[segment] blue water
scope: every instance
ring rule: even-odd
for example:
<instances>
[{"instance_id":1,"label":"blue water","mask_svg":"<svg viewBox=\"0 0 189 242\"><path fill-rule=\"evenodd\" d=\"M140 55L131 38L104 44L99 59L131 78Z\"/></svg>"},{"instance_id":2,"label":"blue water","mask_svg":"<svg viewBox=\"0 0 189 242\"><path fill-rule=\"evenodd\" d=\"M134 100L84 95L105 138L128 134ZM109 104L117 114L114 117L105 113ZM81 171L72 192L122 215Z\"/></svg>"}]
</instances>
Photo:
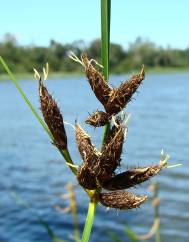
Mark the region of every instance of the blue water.
<instances>
[{"instance_id":1,"label":"blue water","mask_svg":"<svg viewBox=\"0 0 189 242\"><path fill-rule=\"evenodd\" d=\"M56 234L64 239L70 239L73 230L71 214L58 213L54 208L57 204L65 208L69 203L59 197L66 192L65 184L69 181L78 184L58 152L51 144L46 134L21 97L11 82L0 82L0 89L0 209L0 241L9 242L41 242L50 241L46 231L38 222L39 216L47 221ZM152 180L158 182L160 187L159 196L161 200L160 210L161 220L161 233L163 242L189 242L189 90L189 72L180 74L148 74L139 91L135 96L135 100L128 105L127 113L133 113L129 123L128 137L125 143L122 165L122 170L134 165L145 165L159 162L160 149L171 155L170 164L183 163L181 167L166 169L157 177ZM46 82L50 91L56 99L64 115L64 120L73 124L76 118L81 125L91 134L93 142L99 147L101 141L102 129L94 129L85 125L84 121L89 112L95 111L98 107L101 111L101 105L97 102L84 77L74 77L61 80L50 80ZM146 233L152 224L153 218L153 211L149 200L139 210L125 211L107 210L102 206L98 207L94 223L93 232L90 241L112 241L106 234L109 229L119 234L123 241L127 241L123 232L124 224L128 223L136 233ZM40 113L37 81L23 81L19 83ZM76 193L79 213L80 229L83 227L87 210L88 198L80 188L76 185ZM66 126L69 142L70 153L77 164L81 163L74 140L74 131L70 126ZM146 183L135 190L139 194L150 194L147 188L150 183ZM117 85L127 77L124 76L111 76L112 85ZM24 207L22 203L27 203L28 207Z\"/></svg>"}]
</instances>

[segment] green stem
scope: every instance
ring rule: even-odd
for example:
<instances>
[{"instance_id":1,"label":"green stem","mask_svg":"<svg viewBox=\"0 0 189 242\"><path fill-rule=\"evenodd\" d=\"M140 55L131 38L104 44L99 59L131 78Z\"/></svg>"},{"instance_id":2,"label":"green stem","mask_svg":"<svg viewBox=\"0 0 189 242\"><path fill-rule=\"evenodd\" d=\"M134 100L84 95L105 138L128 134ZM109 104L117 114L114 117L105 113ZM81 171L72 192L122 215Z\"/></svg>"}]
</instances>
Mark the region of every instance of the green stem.
<instances>
[{"instance_id":1,"label":"green stem","mask_svg":"<svg viewBox=\"0 0 189 242\"><path fill-rule=\"evenodd\" d=\"M14 76L6 63L0 55L0 61L5 70L9 76L11 80L14 84L21 95L31 110L32 112L35 116L46 132L50 138L52 142L53 143L54 143L54 139L53 136L48 128L44 122L38 114L37 112L27 97L19 84ZM63 150L59 149L60 152L66 161L68 163L72 165L74 164L71 158L68 150ZM75 167L71 166L69 166L73 173L76 174L77 171Z\"/></svg>"},{"instance_id":2,"label":"green stem","mask_svg":"<svg viewBox=\"0 0 189 242\"><path fill-rule=\"evenodd\" d=\"M73 220L74 229L73 234L74 232L74 240L77 242L81 242L80 236L80 232L79 225L77 204L75 191L74 189L74 185L72 183L68 183L67 186L69 196L70 206L71 211Z\"/></svg>"},{"instance_id":3,"label":"green stem","mask_svg":"<svg viewBox=\"0 0 189 242\"><path fill-rule=\"evenodd\" d=\"M101 60L103 67L103 74L106 80L108 80L109 76L109 53L110 33L110 16L111 4L111 0L101 0ZM96 209L97 202L91 200L90 204L89 202L88 212L82 237L82 242L88 242L89 240L90 235L92 227ZM105 127L103 139L103 144L106 137L110 127L110 124L107 124Z\"/></svg>"},{"instance_id":4,"label":"green stem","mask_svg":"<svg viewBox=\"0 0 189 242\"><path fill-rule=\"evenodd\" d=\"M110 24L111 6L111 0L101 0L101 60L103 67L103 74L106 80L108 80L109 76L109 55L110 37Z\"/></svg>"},{"instance_id":5,"label":"green stem","mask_svg":"<svg viewBox=\"0 0 189 242\"><path fill-rule=\"evenodd\" d=\"M101 0L101 60L103 67L103 74L106 80L108 80L109 76L109 55L110 35L110 18L111 4L111 0ZM91 200L90 204L89 202L88 212L82 237L82 242L88 242L89 240L90 235L92 227L96 209L97 202L92 199ZM104 129L103 142L103 144L108 133L110 128L110 124L107 124Z\"/></svg>"},{"instance_id":6,"label":"green stem","mask_svg":"<svg viewBox=\"0 0 189 242\"><path fill-rule=\"evenodd\" d=\"M110 129L110 123L109 123L105 125L104 130L102 142L102 146L105 142L105 141Z\"/></svg>"},{"instance_id":7,"label":"green stem","mask_svg":"<svg viewBox=\"0 0 189 242\"><path fill-rule=\"evenodd\" d=\"M94 201L90 201L88 208L88 211L86 219L85 226L83 232L82 238L82 242L88 242L90 237L92 227L95 213L96 209L96 205L98 204Z\"/></svg>"},{"instance_id":8,"label":"green stem","mask_svg":"<svg viewBox=\"0 0 189 242\"><path fill-rule=\"evenodd\" d=\"M161 242L160 228L157 228L156 235L155 234L156 240L156 242Z\"/></svg>"},{"instance_id":9,"label":"green stem","mask_svg":"<svg viewBox=\"0 0 189 242\"><path fill-rule=\"evenodd\" d=\"M76 213L73 214L73 218L74 228L74 237L76 241L80 241L80 234L79 227L78 218L78 214L76 210Z\"/></svg>"},{"instance_id":10,"label":"green stem","mask_svg":"<svg viewBox=\"0 0 189 242\"><path fill-rule=\"evenodd\" d=\"M106 80L108 81L109 75L109 57L110 39L110 28L111 10L111 0L101 0L101 60L103 67L103 74ZM110 124L107 124L104 129L104 131L102 143L104 144L105 140L110 128Z\"/></svg>"},{"instance_id":11,"label":"green stem","mask_svg":"<svg viewBox=\"0 0 189 242\"><path fill-rule=\"evenodd\" d=\"M161 242L160 227L159 225L156 231L155 238L157 239L154 241L158 242ZM154 211L154 217L155 221L157 219L159 219L159 206L157 206L159 205L155 206ZM157 183L153 185L155 186L154 193L154 199L157 199L158 197L158 185Z\"/></svg>"},{"instance_id":12,"label":"green stem","mask_svg":"<svg viewBox=\"0 0 189 242\"><path fill-rule=\"evenodd\" d=\"M68 164L68 165L72 171L76 176L77 172L77 169L73 166L71 165L75 165L74 164L72 160L69 152L68 149L64 150L59 149L60 152ZM69 165L70 163L70 167Z\"/></svg>"}]
</instances>

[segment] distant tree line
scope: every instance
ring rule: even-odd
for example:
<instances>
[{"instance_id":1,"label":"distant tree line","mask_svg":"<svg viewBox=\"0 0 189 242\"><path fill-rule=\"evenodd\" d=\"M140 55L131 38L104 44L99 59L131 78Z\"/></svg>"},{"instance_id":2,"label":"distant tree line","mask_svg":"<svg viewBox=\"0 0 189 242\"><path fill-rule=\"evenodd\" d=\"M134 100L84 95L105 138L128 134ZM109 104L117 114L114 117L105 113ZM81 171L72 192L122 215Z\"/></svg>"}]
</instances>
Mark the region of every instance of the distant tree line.
<instances>
[{"instance_id":1,"label":"distant tree line","mask_svg":"<svg viewBox=\"0 0 189 242\"><path fill-rule=\"evenodd\" d=\"M21 46L13 35L7 33L4 38L0 43L0 54L7 62L12 70L17 73L33 72L33 67L41 68L46 62L48 62L52 71L57 72L77 72L81 70L80 66L69 59L68 56L69 51L73 51L76 55L80 56L82 52L87 52L90 58L99 60L100 56L100 40L94 40L88 46L82 41L76 41L70 44L64 44L51 40L48 47L43 47L31 45L29 46ZM151 68L156 67L164 67L185 68L189 68L189 48L184 50L160 47L149 41L145 41L138 37L135 42L130 44L128 49L126 50L119 44L112 43L110 47L110 71L116 73L121 73L136 69L137 69L143 64L147 67ZM2 67L0 67L0 74L3 72Z\"/></svg>"}]
</instances>

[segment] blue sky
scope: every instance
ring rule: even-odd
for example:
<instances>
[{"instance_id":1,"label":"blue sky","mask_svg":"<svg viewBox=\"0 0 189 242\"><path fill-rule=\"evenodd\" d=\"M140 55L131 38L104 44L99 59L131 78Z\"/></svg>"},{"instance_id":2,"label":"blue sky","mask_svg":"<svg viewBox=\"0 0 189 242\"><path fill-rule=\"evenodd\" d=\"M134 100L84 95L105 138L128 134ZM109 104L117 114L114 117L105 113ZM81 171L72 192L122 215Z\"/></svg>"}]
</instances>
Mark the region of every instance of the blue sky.
<instances>
[{"instance_id":1,"label":"blue sky","mask_svg":"<svg viewBox=\"0 0 189 242\"><path fill-rule=\"evenodd\" d=\"M5 33L11 33L15 35L20 43L26 45L30 44L43 45L47 46L50 39L65 43L69 43L75 40L83 40L87 42L100 37L100 0L34 0L30 1L22 0L1 1L0 31L0 39L2 39ZM184 48L189 47L189 32L188 28L189 20L189 0L160 0L156 1L150 0L112 0L111 38L111 41L121 44L126 48L130 42L132 42L139 36L152 41L161 46L165 47L169 45L174 48Z\"/></svg>"}]
</instances>

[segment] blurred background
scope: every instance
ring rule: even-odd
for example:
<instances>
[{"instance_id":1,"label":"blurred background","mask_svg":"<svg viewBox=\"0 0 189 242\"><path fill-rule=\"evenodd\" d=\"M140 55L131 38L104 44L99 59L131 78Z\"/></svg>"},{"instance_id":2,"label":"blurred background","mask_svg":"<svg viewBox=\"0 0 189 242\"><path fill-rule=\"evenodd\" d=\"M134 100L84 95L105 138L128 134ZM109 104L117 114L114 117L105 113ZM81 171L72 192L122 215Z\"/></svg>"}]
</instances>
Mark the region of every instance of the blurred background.
<instances>
[{"instance_id":1,"label":"blurred background","mask_svg":"<svg viewBox=\"0 0 189 242\"><path fill-rule=\"evenodd\" d=\"M161 1L153 2L148 0L136 1L112 0L110 60L110 83L115 87L140 70L141 64L145 65L146 77L138 92L131 103L127 106L126 113L132 113L128 126L128 136L125 142L122 163L121 171L133 167L143 166L158 163L162 149L171 156L170 165L181 163L182 166L163 170L161 174L150 181L159 183L159 187L161 230L162 241L185 242L189 241L189 166L188 162L189 122L189 42L187 30L187 25L189 2L185 0L175 1ZM50 74L46 84L50 92L57 101L66 121L74 124L76 117L79 122L90 134L94 143L100 148L103 130L91 128L83 123L88 113L97 109L102 110L102 106L97 101L82 73L82 67L68 58L68 54L70 50L79 55L85 51L92 58L100 60L100 0L89 1L85 0L79 1L38 1L26 2L22 0L12 2L8 1L1 4L0 54L6 61L18 79L21 86L32 103L39 112L38 82L33 78L33 67L40 70L48 60L50 67ZM46 134L21 97L0 65L0 132L1 136L0 143L0 241L9 242L39 242L50 241L47 231L39 222L39 217L47 222L59 238L71 240L73 230L72 217L71 213L62 213L57 207L66 208L70 202L61 198L63 194L67 193L66 184L71 181L75 186L76 197L78 209L79 225L81 232L84 225L88 203L88 199L69 170L61 156L51 143ZM153 222L153 210L149 201L143 205L138 210L126 211L107 210L103 206L98 207L95 219L91 241L112 241L106 231L113 231L119 235L122 241L128 241L123 232L126 223L138 234L147 233ZM82 161L78 153L75 141L74 131L70 126L66 126L70 152L74 161L79 165ZM151 196L151 192L147 189L150 182L133 189L138 194L146 194Z\"/></svg>"}]
</instances>

